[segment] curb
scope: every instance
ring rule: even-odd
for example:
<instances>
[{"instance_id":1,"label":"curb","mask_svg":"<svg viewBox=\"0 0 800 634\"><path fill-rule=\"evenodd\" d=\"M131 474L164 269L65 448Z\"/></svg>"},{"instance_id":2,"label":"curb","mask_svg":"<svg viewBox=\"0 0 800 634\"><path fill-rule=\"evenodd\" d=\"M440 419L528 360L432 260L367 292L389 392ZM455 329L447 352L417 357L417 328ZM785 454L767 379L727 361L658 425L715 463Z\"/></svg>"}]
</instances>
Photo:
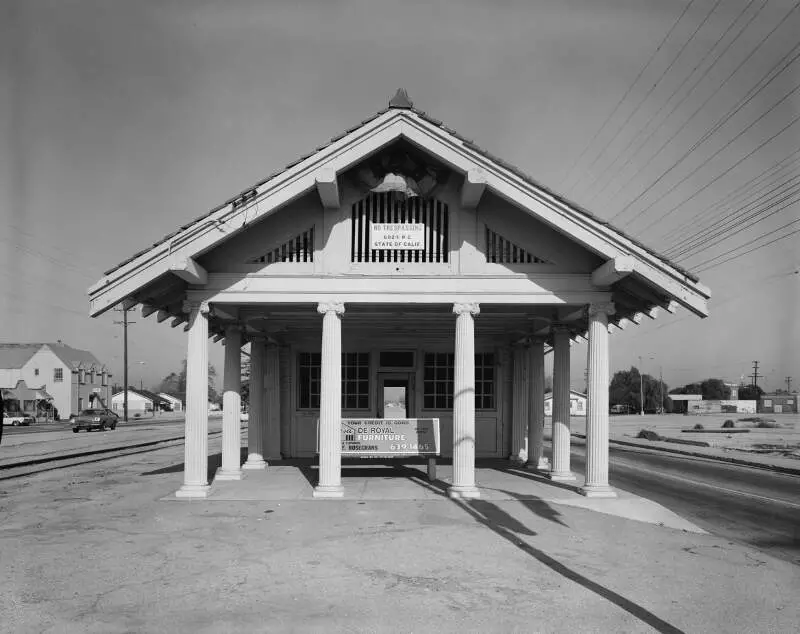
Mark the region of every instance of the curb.
<instances>
[{"instance_id":1,"label":"curb","mask_svg":"<svg viewBox=\"0 0 800 634\"><path fill-rule=\"evenodd\" d=\"M609 439L609 443L625 446L641 448L694 457L703 458L744 466L777 472L790 475L800 475L800 468L787 467L779 465L773 465L761 462L756 462L740 458L707 454L695 451L678 449L670 447L653 446L649 446L638 443L613 439ZM572 436L583 439L587 437L583 434L572 434Z\"/></svg>"}]
</instances>

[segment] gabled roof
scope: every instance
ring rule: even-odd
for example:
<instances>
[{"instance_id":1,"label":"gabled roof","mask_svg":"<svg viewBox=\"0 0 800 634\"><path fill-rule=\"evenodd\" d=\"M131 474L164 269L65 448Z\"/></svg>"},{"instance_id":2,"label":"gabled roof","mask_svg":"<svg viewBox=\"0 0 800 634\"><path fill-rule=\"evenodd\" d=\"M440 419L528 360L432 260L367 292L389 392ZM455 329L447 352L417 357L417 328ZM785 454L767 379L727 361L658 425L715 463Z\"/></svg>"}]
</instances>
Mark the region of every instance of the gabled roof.
<instances>
[{"instance_id":1,"label":"gabled roof","mask_svg":"<svg viewBox=\"0 0 800 634\"><path fill-rule=\"evenodd\" d=\"M60 342L54 343L0 343L0 369L20 369L38 352L45 346L50 350L66 365L73 370L94 368L99 371L104 367L91 352L73 348Z\"/></svg>"},{"instance_id":2,"label":"gabled roof","mask_svg":"<svg viewBox=\"0 0 800 634\"><path fill-rule=\"evenodd\" d=\"M133 393L144 397L154 403L170 404L169 400L151 391L147 390L129 387L127 391L129 394ZM112 398L124 393L124 389L112 394Z\"/></svg>"},{"instance_id":3,"label":"gabled roof","mask_svg":"<svg viewBox=\"0 0 800 634\"><path fill-rule=\"evenodd\" d=\"M171 262L180 257L192 257L210 249L239 232L253 221L278 209L313 188L319 171L332 169L337 175L392 142L404 137L455 169L464 173L474 169L486 176L486 185L500 195L512 199L533 215L562 231L608 260L621 256L634 256L640 264L639 275L661 282L675 280L680 288L674 299L702 317L707 313L706 302L711 292L699 283L698 278L642 243L540 183L515 166L490 153L423 111L416 108L402 89L390 102L389 107L362 121L233 197L105 272L103 279L89 289L91 307L90 314L97 316L132 294L127 285L124 291L114 292L121 281L134 278L135 287L140 288L169 272Z\"/></svg>"}]
</instances>

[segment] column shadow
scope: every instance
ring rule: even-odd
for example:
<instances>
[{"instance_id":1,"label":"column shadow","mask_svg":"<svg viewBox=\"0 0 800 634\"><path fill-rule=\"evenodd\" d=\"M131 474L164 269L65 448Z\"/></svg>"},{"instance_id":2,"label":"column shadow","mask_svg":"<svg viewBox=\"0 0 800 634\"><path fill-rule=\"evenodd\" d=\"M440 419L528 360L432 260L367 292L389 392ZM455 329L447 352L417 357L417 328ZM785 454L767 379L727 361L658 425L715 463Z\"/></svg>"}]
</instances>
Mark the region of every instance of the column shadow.
<instances>
[{"instance_id":1,"label":"column shadow","mask_svg":"<svg viewBox=\"0 0 800 634\"><path fill-rule=\"evenodd\" d=\"M663 634L683 634L683 631L657 616L645 608L573 570L547 554L519 538L518 535L535 536L536 534L490 502L483 500L452 500L477 522L483 525L525 553L557 573L616 605L630 614Z\"/></svg>"}]
</instances>

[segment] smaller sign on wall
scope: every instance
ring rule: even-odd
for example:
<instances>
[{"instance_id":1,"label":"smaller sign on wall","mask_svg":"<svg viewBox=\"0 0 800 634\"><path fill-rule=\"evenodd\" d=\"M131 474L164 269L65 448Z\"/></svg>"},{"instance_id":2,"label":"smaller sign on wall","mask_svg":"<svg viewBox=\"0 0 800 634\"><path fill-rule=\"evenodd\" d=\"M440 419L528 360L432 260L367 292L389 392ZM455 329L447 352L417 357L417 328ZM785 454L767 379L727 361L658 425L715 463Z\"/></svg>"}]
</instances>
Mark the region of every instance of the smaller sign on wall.
<instances>
[{"instance_id":1,"label":"smaller sign on wall","mask_svg":"<svg viewBox=\"0 0 800 634\"><path fill-rule=\"evenodd\" d=\"M370 224L370 249L410 250L425 250L425 223L374 223Z\"/></svg>"}]
</instances>

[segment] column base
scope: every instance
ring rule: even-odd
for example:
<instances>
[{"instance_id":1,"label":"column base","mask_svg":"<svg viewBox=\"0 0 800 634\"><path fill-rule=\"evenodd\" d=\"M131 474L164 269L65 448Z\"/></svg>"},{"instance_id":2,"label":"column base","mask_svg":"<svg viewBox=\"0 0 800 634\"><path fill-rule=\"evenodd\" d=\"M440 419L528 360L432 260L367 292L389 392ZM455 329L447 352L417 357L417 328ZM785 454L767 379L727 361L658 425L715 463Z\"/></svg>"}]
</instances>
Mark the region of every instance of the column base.
<instances>
[{"instance_id":1,"label":"column base","mask_svg":"<svg viewBox=\"0 0 800 634\"><path fill-rule=\"evenodd\" d=\"M557 472L551 471L546 475L550 480L562 482L564 481L568 482L577 480L577 476L573 473L569 471L563 472Z\"/></svg>"},{"instance_id":2,"label":"column base","mask_svg":"<svg viewBox=\"0 0 800 634\"><path fill-rule=\"evenodd\" d=\"M313 498L319 499L332 498L342 498L344 495L344 489L342 485L317 485L313 491Z\"/></svg>"},{"instance_id":3,"label":"column base","mask_svg":"<svg viewBox=\"0 0 800 634\"><path fill-rule=\"evenodd\" d=\"M518 465L522 465L526 464L527 458L519 454L517 455L513 455L513 454L509 456L509 460L510 462Z\"/></svg>"},{"instance_id":4,"label":"column base","mask_svg":"<svg viewBox=\"0 0 800 634\"><path fill-rule=\"evenodd\" d=\"M538 461L525 463L525 467L527 470L545 473L549 473L551 469L549 460L546 458L540 458Z\"/></svg>"},{"instance_id":5,"label":"column base","mask_svg":"<svg viewBox=\"0 0 800 634\"><path fill-rule=\"evenodd\" d=\"M208 497L210 489L210 485L192 484L184 484L180 489L175 492L175 496L179 498L196 499L203 499Z\"/></svg>"},{"instance_id":6,"label":"column base","mask_svg":"<svg viewBox=\"0 0 800 634\"><path fill-rule=\"evenodd\" d=\"M586 485L579 489L579 493L588 498L617 498L618 496L616 492L608 485Z\"/></svg>"},{"instance_id":7,"label":"column base","mask_svg":"<svg viewBox=\"0 0 800 634\"><path fill-rule=\"evenodd\" d=\"M242 469L249 470L263 470L267 468L267 463L264 459L259 456L258 458L249 457L244 465L242 465Z\"/></svg>"},{"instance_id":8,"label":"column base","mask_svg":"<svg viewBox=\"0 0 800 634\"><path fill-rule=\"evenodd\" d=\"M215 481L219 480L221 481L238 480L242 480L242 474L241 469L221 469L223 468L217 470L214 477Z\"/></svg>"},{"instance_id":9,"label":"column base","mask_svg":"<svg viewBox=\"0 0 800 634\"><path fill-rule=\"evenodd\" d=\"M448 497L455 499L473 499L480 498L480 490L474 485L469 486L459 485L451 485L447 491Z\"/></svg>"}]
</instances>

